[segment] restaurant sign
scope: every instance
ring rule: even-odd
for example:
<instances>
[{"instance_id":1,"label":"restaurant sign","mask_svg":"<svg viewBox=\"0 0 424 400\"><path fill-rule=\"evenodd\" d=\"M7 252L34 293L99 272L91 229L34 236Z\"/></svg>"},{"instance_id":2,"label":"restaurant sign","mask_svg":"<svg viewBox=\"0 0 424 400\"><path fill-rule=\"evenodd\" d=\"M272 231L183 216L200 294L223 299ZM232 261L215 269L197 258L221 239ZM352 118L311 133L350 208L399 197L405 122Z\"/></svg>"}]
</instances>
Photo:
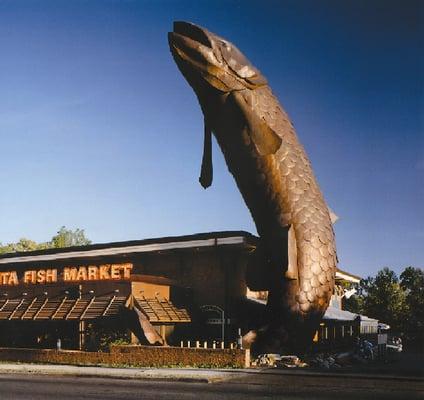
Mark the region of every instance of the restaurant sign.
<instances>
[{"instance_id":1,"label":"restaurant sign","mask_svg":"<svg viewBox=\"0 0 424 400\"><path fill-rule=\"evenodd\" d=\"M118 280L126 280L130 278L133 265L130 263L122 263L120 264L106 264L95 266L66 267L58 273L58 269L49 269L27 270L22 273L17 271L8 271L0 272L0 286L13 286L21 284L44 284L60 282L76 282Z\"/></svg>"}]
</instances>

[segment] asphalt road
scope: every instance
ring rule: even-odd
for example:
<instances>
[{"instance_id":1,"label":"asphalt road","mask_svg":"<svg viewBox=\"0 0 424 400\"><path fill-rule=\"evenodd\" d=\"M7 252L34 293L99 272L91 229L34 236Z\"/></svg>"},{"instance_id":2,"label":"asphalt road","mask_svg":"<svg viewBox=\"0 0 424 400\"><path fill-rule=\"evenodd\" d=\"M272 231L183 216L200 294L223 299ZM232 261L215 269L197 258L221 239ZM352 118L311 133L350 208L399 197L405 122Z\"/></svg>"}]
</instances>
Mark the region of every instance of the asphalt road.
<instances>
[{"instance_id":1,"label":"asphalt road","mask_svg":"<svg viewBox=\"0 0 424 400\"><path fill-rule=\"evenodd\" d=\"M357 400L368 399L423 399L422 382L360 379L356 378L307 377L303 376L286 376L275 374L267 374L239 376L235 379L209 383L177 382L147 380L131 380L81 377L50 376L5 374L0 376L0 400L7 400L39 400L56 399L67 400L86 399L113 400L184 399L208 400L213 399L264 399L268 398L277 399L340 399L344 400L353 399Z\"/></svg>"}]
</instances>

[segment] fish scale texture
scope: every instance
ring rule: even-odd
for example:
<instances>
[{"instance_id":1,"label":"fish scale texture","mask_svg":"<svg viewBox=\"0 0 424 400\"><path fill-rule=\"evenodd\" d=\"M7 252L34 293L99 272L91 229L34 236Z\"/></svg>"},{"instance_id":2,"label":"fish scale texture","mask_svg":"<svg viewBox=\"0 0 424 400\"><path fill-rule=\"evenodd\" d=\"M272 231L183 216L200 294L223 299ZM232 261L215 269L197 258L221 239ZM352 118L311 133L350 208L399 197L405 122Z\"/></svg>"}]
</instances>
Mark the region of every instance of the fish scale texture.
<instances>
[{"instance_id":1,"label":"fish scale texture","mask_svg":"<svg viewBox=\"0 0 424 400\"><path fill-rule=\"evenodd\" d=\"M328 209L318 185L307 156L303 147L299 142L293 126L290 120L269 87L265 86L251 90L246 90L245 97L247 103L257 115L265 121L267 125L275 131L282 140L280 148L272 158L270 167L275 179L264 180L268 186L265 190L273 196L273 203L275 210L275 217L282 227L289 225L293 225L296 239L299 291L295 298L290 300L286 306L293 311L297 310L302 314L306 314L312 310L323 313L327 307L333 291L335 274L337 262L334 233Z\"/></svg>"}]
</instances>

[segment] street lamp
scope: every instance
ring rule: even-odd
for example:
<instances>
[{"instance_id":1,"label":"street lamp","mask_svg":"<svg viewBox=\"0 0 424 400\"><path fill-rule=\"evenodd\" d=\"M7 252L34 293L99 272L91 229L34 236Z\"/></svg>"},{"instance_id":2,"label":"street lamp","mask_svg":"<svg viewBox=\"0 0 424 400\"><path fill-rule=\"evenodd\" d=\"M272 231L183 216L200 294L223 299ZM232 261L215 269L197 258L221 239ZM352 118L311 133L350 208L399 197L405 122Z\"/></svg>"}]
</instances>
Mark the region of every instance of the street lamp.
<instances>
[{"instance_id":1,"label":"street lamp","mask_svg":"<svg viewBox=\"0 0 424 400\"><path fill-rule=\"evenodd\" d=\"M222 343L224 343L225 337L225 311L221 307L214 305L204 305L199 308L203 311L209 311L216 312L220 313L221 317L221 339Z\"/></svg>"}]
</instances>

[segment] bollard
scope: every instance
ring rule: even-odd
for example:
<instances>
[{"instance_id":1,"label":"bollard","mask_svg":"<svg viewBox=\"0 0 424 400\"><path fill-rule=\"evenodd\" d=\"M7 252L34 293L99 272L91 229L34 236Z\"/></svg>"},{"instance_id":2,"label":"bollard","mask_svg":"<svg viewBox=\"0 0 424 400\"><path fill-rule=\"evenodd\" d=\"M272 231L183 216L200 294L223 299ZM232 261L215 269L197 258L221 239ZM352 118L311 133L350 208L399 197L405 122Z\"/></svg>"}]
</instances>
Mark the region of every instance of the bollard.
<instances>
[{"instance_id":1,"label":"bollard","mask_svg":"<svg viewBox=\"0 0 424 400\"><path fill-rule=\"evenodd\" d=\"M57 340L57 351L61 351L61 340L59 337Z\"/></svg>"},{"instance_id":2,"label":"bollard","mask_svg":"<svg viewBox=\"0 0 424 400\"><path fill-rule=\"evenodd\" d=\"M188 343L187 346L189 349L191 346L191 342L190 341L186 342Z\"/></svg>"},{"instance_id":3,"label":"bollard","mask_svg":"<svg viewBox=\"0 0 424 400\"><path fill-rule=\"evenodd\" d=\"M180 345L181 348L184 347L183 340L182 342L181 340Z\"/></svg>"},{"instance_id":4,"label":"bollard","mask_svg":"<svg viewBox=\"0 0 424 400\"><path fill-rule=\"evenodd\" d=\"M204 348L208 348L208 345L206 340L204 343Z\"/></svg>"},{"instance_id":5,"label":"bollard","mask_svg":"<svg viewBox=\"0 0 424 400\"><path fill-rule=\"evenodd\" d=\"M196 348L199 348L200 346L200 342L198 341L196 341Z\"/></svg>"},{"instance_id":6,"label":"bollard","mask_svg":"<svg viewBox=\"0 0 424 400\"><path fill-rule=\"evenodd\" d=\"M216 349L216 341L213 341L212 348L215 349Z\"/></svg>"},{"instance_id":7,"label":"bollard","mask_svg":"<svg viewBox=\"0 0 424 400\"><path fill-rule=\"evenodd\" d=\"M241 328L238 329L237 346L240 350L241 349L243 348L242 341L243 340L241 332Z\"/></svg>"},{"instance_id":8,"label":"bollard","mask_svg":"<svg viewBox=\"0 0 424 400\"><path fill-rule=\"evenodd\" d=\"M224 348L225 345L223 341L221 341L221 349L225 349Z\"/></svg>"}]
</instances>

